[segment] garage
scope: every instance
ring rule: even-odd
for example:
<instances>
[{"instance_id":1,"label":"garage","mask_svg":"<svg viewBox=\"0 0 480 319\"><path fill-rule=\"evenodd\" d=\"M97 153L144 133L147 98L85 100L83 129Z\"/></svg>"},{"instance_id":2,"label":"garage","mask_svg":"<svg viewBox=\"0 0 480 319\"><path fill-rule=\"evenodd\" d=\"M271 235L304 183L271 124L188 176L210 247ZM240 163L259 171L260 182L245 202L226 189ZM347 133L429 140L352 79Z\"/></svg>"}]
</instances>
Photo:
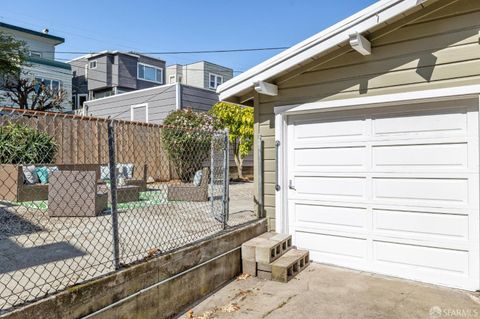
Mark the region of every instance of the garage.
<instances>
[{"instance_id":1,"label":"garage","mask_svg":"<svg viewBox=\"0 0 480 319\"><path fill-rule=\"evenodd\" d=\"M292 234L297 247L309 249L314 261L437 284L473 290L478 288L479 197L478 98L418 103L352 110L313 112L285 116L284 159L283 163L287 180L283 180L285 199L286 230Z\"/></svg>"},{"instance_id":2,"label":"garage","mask_svg":"<svg viewBox=\"0 0 480 319\"><path fill-rule=\"evenodd\" d=\"M250 105L254 108L255 134L254 158L257 208L259 215L266 218L270 230L292 234L295 246L310 250L313 261L428 283L470 290L480 290L479 148L478 111L480 92L480 54L479 37L480 1L462 0L382 0L292 46L221 85L217 90L221 100Z\"/></svg>"}]
</instances>

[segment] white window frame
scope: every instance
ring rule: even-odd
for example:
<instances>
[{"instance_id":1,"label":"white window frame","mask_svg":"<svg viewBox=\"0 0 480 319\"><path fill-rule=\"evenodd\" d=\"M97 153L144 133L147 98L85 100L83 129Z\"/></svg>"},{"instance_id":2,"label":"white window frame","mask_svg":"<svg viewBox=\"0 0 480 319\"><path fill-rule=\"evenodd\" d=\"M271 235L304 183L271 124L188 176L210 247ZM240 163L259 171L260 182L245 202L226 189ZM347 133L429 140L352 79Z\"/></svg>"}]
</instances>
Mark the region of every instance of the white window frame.
<instances>
[{"instance_id":1,"label":"white window frame","mask_svg":"<svg viewBox=\"0 0 480 319\"><path fill-rule=\"evenodd\" d=\"M289 233L288 224L288 207L287 203L288 197L287 193L288 187L287 166L288 168L287 157L288 151L286 145L288 143L287 136L287 120L289 116L301 114L306 114L314 112L324 112L338 110L351 110L365 108L372 108L390 106L406 105L416 103L455 100L471 98L477 98L480 105L480 85L465 86L419 91L353 98L340 100L324 101L309 103L291 105L287 105L274 107L275 119L275 141L279 143L276 156L278 170L276 177L276 183L279 187L275 193L275 228L277 232L284 233Z\"/></svg>"},{"instance_id":2,"label":"white window frame","mask_svg":"<svg viewBox=\"0 0 480 319\"><path fill-rule=\"evenodd\" d=\"M210 89L212 89L216 90L216 88L220 85L224 83L224 77L221 75L214 73L209 73L208 80L208 85ZM211 85L211 76L215 76L215 85L213 88ZM220 78L221 79L221 83L218 83L218 79Z\"/></svg>"},{"instance_id":3,"label":"white window frame","mask_svg":"<svg viewBox=\"0 0 480 319\"><path fill-rule=\"evenodd\" d=\"M136 109L145 107L145 113L146 111L145 118L147 124L149 122L149 118L148 103L143 103L141 104L131 105L131 121L134 121L134 110Z\"/></svg>"},{"instance_id":4,"label":"white window frame","mask_svg":"<svg viewBox=\"0 0 480 319\"><path fill-rule=\"evenodd\" d=\"M151 65L145 63L139 62L137 62L137 79L144 81L161 84L163 84L164 70L163 68L157 66ZM160 81L154 81L142 78L139 77L139 68L140 64L141 66L153 68L156 70L160 70L161 72L161 76ZM156 73L157 75L157 72Z\"/></svg>"},{"instance_id":5,"label":"white window frame","mask_svg":"<svg viewBox=\"0 0 480 319\"><path fill-rule=\"evenodd\" d=\"M169 84L173 84L176 83L176 75L170 75L169 78ZM173 78L173 83L172 81Z\"/></svg>"},{"instance_id":6,"label":"white window frame","mask_svg":"<svg viewBox=\"0 0 480 319\"><path fill-rule=\"evenodd\" d=\"M34 80L36 81L36 79L40 79L41 82L43 82L47 80L51 82L50 83L49 89L52 90L53 88L53 83L54 81L59 83L59 88L60 90L63 89L63 81L55 79L40 77L42 76L35 76Z\"/></svg>"},{"instance_id":7,"label":"white window frame","mask_svg":"<svg viewBox=\"0 0 480 319\"><path fill-rule=\"evenodd\" d=\"M98 64L97 60L91 60L93 61L89 61L88 66L89 69L96 69ZM94 66L91 65L94 64Z\"/></svg>"},{"instance_id":8,"label":"white window frame","mask_svg":"<svg viewBox=\"0 0 480 319\"><path fill-rule=\"evenodd\" d=\"M30 51L29 52L29 56L32 57L42 58L42 53L38 51L32 50Z\"/></svg>"}]
</instances>

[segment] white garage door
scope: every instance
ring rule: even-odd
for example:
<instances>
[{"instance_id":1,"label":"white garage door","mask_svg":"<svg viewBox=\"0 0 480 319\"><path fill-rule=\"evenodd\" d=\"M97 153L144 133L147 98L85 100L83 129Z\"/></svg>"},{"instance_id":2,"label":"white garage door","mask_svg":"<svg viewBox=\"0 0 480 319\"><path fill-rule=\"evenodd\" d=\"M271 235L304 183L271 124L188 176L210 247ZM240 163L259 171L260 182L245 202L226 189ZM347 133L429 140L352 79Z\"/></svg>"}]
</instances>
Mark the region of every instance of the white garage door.
<instances>
[{"instance_id":1,"label":"white garage door","mask_svg":"<svg viewBox=\"0 0 480 319\"><path fill-rule=\"evenodd\" d=\"M456 101L353 111L327 112L288 117L287 154L288 180L288 228L297 246L309 249L313 260L358 269L443 285L473 290L479 288L479 213L478 100Z\"/></svg>"}]
</instances>

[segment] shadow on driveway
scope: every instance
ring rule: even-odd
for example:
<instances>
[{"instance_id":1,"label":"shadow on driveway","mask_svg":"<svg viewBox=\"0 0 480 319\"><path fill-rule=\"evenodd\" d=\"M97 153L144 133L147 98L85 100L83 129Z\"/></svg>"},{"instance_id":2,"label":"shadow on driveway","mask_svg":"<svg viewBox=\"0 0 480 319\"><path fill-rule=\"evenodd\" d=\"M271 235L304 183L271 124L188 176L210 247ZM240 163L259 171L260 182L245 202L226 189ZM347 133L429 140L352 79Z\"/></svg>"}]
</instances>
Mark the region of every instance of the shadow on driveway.
<instances>
[{"instance_id":1,"label":"shadow on driveway","mask_svg":"<svg viewBox=\"0 0 480 319\"><path fill-rule=\"evenodd\" d=\"M24 248L9 239L2 239L0 242L0 273L5 273L18 270L58 261L82 256L86 255L86 253L67 242L57 242L34 247Z\"/></svg>"}]
</instances>

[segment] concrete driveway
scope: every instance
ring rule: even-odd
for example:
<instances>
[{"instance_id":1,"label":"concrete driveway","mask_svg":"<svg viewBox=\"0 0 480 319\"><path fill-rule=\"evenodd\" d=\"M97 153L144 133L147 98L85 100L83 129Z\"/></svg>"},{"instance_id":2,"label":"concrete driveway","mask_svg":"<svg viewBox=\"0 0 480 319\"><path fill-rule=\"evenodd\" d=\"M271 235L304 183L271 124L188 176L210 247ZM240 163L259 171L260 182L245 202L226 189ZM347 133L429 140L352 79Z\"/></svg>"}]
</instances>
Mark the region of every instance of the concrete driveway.
<instances>
[{"instance_id":1,"label":"concrete driveway","mask_svg":"<svg viewBox=\"0 0 480 319\"><path fill-rule=\"evenodd\" d=\"M480 294L428 285L356 271L317 264L311 264L307 269L287 284L261 280L257 278L237 279L180 316L182 318L208 319L213 318L289 318L366 318L370 319L383 318L480 318Z\"/></svg>"}]
</instances>

